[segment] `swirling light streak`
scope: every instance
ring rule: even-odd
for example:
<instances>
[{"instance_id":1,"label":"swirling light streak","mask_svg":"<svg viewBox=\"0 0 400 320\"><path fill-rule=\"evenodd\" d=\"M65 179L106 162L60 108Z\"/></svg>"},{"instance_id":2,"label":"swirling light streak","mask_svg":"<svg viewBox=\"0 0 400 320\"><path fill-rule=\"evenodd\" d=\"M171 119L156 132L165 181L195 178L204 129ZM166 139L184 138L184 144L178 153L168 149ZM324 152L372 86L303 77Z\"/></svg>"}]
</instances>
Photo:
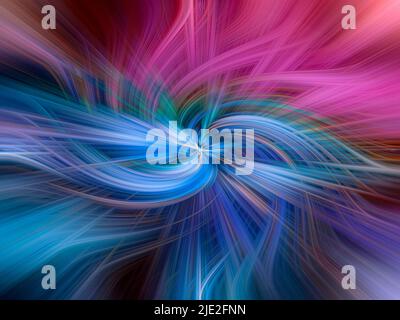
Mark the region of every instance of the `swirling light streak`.
<instances>
[{"instance_id":1,"label":"swirling light streak","mask_svg":"<svg viewBox=\"0 0 400 320\"><path fill-rule=\"evenodd\" d=\"M0 5L0 236L0 295L5 298L75 299L116 298L217 299L400 298L400 231L399 200L400 74L399 1L353 1L358 9L358 30L343 31L340 27L342 1L117 1L57 1L57 30L47 31L39 29L41 1L3 1ZM180 128L255 129L255 165L252 175L236 176L233 164L184 164L150 165L146 160L146 133L155 127L167 132L169 121L177 121ZM40 286L40 267L52 263L57 269L57 291L43 291ZM349 263L357 267L357 290L342 290L340 267Z\"/></svg>"}]
</instances>

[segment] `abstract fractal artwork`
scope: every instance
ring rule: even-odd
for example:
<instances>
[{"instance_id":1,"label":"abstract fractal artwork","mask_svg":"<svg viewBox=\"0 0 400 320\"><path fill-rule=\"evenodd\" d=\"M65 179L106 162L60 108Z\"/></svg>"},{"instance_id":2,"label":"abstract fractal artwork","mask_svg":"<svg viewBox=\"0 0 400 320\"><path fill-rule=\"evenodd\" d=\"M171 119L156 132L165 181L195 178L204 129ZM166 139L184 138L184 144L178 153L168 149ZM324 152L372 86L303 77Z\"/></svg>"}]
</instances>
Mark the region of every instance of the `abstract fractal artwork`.
<instances>
[{"instance_id":1,"label":"abstract fractal artwork","mask_svg":"<svg viewBox=\"0 0 400 320\"><path fill-rule=\"evenodd\" d=\"M27 300L329 300L400 299L400 0L0 0L0 300Z\"/></svg>"}]
</instances>

